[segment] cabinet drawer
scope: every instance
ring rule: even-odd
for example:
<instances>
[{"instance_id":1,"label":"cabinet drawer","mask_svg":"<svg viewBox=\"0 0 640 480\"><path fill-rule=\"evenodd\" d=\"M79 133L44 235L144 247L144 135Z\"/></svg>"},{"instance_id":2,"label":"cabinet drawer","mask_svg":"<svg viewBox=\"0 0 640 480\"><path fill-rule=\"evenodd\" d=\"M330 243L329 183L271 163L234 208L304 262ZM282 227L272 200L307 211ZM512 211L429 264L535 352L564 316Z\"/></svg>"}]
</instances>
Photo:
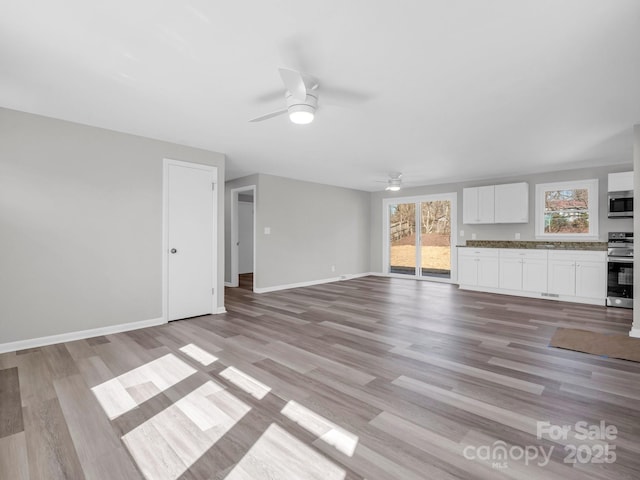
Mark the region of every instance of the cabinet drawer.
<instances>
[{"instance_id":1,"label":"cabinet drawer","mask_svg":"<svg viewBox=\"0 0 640 480\"><path fill-rule=\"evenodd\" d=\"M462 257L487 258L498 258L499 253L499 249L487 248L459 247L458 251L458 255Z\"/></svg>"},{"instance_id":2,"label":"cabinet drawer","mask_svg":"<svg viewBox=\"0 0 640 480\"><path fill-rule=\"evenodd\" d=\"M548 256L549 260L572 261L583 261L606 262L607 256L607 251L590 251L568 250L549 251Z\"/></svg>"},{"instance_id":3,"label":"cabinet drawer","mask_svg":"<svg viewBox=\"0 0 640 480\"><path fill-rule=\"evenodd\" d=\"M500 258L518 258L535 259L539 259L543 260L547 259L547 250L519 249L500 249L499 252Z\"/></svg>"}]
</instances>

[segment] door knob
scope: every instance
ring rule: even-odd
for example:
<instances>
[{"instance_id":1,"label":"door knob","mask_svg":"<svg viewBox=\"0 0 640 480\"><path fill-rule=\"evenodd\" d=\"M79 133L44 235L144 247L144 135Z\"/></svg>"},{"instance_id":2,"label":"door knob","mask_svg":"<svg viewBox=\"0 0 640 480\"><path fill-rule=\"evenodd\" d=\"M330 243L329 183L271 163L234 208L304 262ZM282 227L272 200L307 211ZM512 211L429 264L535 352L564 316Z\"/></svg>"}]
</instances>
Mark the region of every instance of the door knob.
<instances>
[{"instance_id":1,"label":"door knob","mask_svg":"<svg viewBox=\"0 0 640 480\"><path fill-rule=\"evenodd\" d=\"M170 253L174 254L177 253L177 249L173 248L170 250Z\"/></svg>"}]
</instances>

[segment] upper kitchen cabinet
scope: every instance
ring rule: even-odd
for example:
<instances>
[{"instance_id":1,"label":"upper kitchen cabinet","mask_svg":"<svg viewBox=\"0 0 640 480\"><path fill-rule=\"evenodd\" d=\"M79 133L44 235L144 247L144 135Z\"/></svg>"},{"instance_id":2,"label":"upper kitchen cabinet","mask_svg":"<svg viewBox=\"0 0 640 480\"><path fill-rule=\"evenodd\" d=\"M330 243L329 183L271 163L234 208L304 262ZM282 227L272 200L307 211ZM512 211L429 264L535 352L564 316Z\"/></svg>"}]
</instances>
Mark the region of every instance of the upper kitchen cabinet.
<instances>
[{"instance_id":1,"label":"upper kitchen cabinet","mask_svg":"<svg viewBox=\"0 0 640 480\"><path fill-rule=\"evenodd\" d=\"M495 223L495 200L494 195L495 187L492 185L490 186L463 188L463 224L488 224Z\"/></svg>"},{"instance_id":2,"label":"upper kitchen cabinet","mask_svg":"<svg viewBox=\"0 0 640 480\"><path fill-rule=\"evenodd\" d=\"M463 224L521 223L527 223L529 218L529 183L522 182L518 183L467 188L463 188Z\"/></svg>"},{"instance_id":3,"label":"upper kitchen cabinet","mask_svg":"<svg viewBox=\"0 0 640 480\"><path fill-rule=\"evenodd\" d=\"M634 189L634 171L630 171L626 172L612 173L608 174L608 192L630 191Z\"/></svg>"},{"instance_id":4,"label":"upper kitchen cabinet","mask_svg":"<svg viewBox=\"0 0 640 480\"><path fill-rule=\"evenodd\" d=\"M528 223L529 217L529 185L525 182L520 183L504 184L495 186L495 223Z\"/></svg>"}]
</instances>

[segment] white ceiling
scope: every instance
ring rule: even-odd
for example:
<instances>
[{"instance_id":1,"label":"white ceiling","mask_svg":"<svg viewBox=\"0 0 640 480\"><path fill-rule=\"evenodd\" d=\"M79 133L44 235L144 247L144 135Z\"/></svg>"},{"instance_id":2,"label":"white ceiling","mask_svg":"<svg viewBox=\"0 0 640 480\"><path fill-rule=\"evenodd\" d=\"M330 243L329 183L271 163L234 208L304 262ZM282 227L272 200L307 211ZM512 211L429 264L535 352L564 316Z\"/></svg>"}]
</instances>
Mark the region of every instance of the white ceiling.
<instances>
[{"instance_id":1,"label":"white ceiling","mask_svg":"<svg viewBox=\"0 0 640 480\"><path fill-rule=\"evenodd\" d=\"M289 1L133 0L4 0L0 5L0 106L219 151L228 155L228 179L259 172L367 190L381 190L388 171L402 171L407 182L428 184L632 161L632 125L640 122L640 0L351 0ZM315 122L307 126L292 125L285 115L257 124L248 119L284 107L284 99L261 100L261 96L282 88L277 68L281 66L302 70L320 79L320 106ZM323 105L322 86L359 92L362 101L340 106Z\"/></svg>"}]
</instances>

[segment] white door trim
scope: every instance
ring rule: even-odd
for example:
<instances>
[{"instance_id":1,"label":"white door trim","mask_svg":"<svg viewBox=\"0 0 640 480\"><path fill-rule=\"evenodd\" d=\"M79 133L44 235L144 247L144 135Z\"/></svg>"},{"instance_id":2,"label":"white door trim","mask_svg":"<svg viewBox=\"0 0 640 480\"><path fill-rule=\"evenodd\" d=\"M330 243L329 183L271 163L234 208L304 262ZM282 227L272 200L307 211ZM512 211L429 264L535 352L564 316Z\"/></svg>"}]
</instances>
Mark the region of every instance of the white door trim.
<instances>
[{"instance_id":1,"label":"white door trim","mask_svg":"<svg viewBox=\"0 0 640 480\"><path fill-rule=\"evenodd\" d=\"M447 283L457 283L457 257L455 245L457 238L457 192L452 192L448 193L403 197L382 198L382 245L383 249L382 254L382 270L385 275L392 277L424 280ZM449 200L451 203L451 275L449 279L445 279L418 275L414 276L395 274L390 273L389 266L389 251L390 247L389 240L389 206L392 204L426 202L436 200ZM418 212L416 212L417 219L419 219Z\"/></svg>"},{"instance_id":2,"label":"white door trim","mask_svg":"<svg viewBox=\"0 0 640 480\"><path fill-rule=\"evenodd\" d=\"M257 206L257 190L256 185L235 188L230 190L231 214L231 276L229 286L234 287L239 287L239 251L238 246L239 228L238 209L239 193L252 191L254 200L253 231L253 274L254 288L257 283L256 254L256 242L257 234L256 230Z\"/></svg>"},{"instance_id":3,"label":"white door trim","mask_svg":"<svg viewBox=\"0 0 640 480\"><path fill-rule=\"evenodd\" d=\"M220 188L218 180L218 167L173 159L163 158L162 194L162 293L162 317L166 323L168 319L168 238L169 234L168 215L169 198L168 183L168 172L171 165L204 170L212 173L213 179L215 186L214 195L212 195L214 217L213 220L213 240L214 244L212 274L212 284L214 291L212 294L212 313L219 313L217 300L218 294L217 274L218 244L217 228L218 220L218 193L217 189Z\"/></svg>"}]
</instances>

